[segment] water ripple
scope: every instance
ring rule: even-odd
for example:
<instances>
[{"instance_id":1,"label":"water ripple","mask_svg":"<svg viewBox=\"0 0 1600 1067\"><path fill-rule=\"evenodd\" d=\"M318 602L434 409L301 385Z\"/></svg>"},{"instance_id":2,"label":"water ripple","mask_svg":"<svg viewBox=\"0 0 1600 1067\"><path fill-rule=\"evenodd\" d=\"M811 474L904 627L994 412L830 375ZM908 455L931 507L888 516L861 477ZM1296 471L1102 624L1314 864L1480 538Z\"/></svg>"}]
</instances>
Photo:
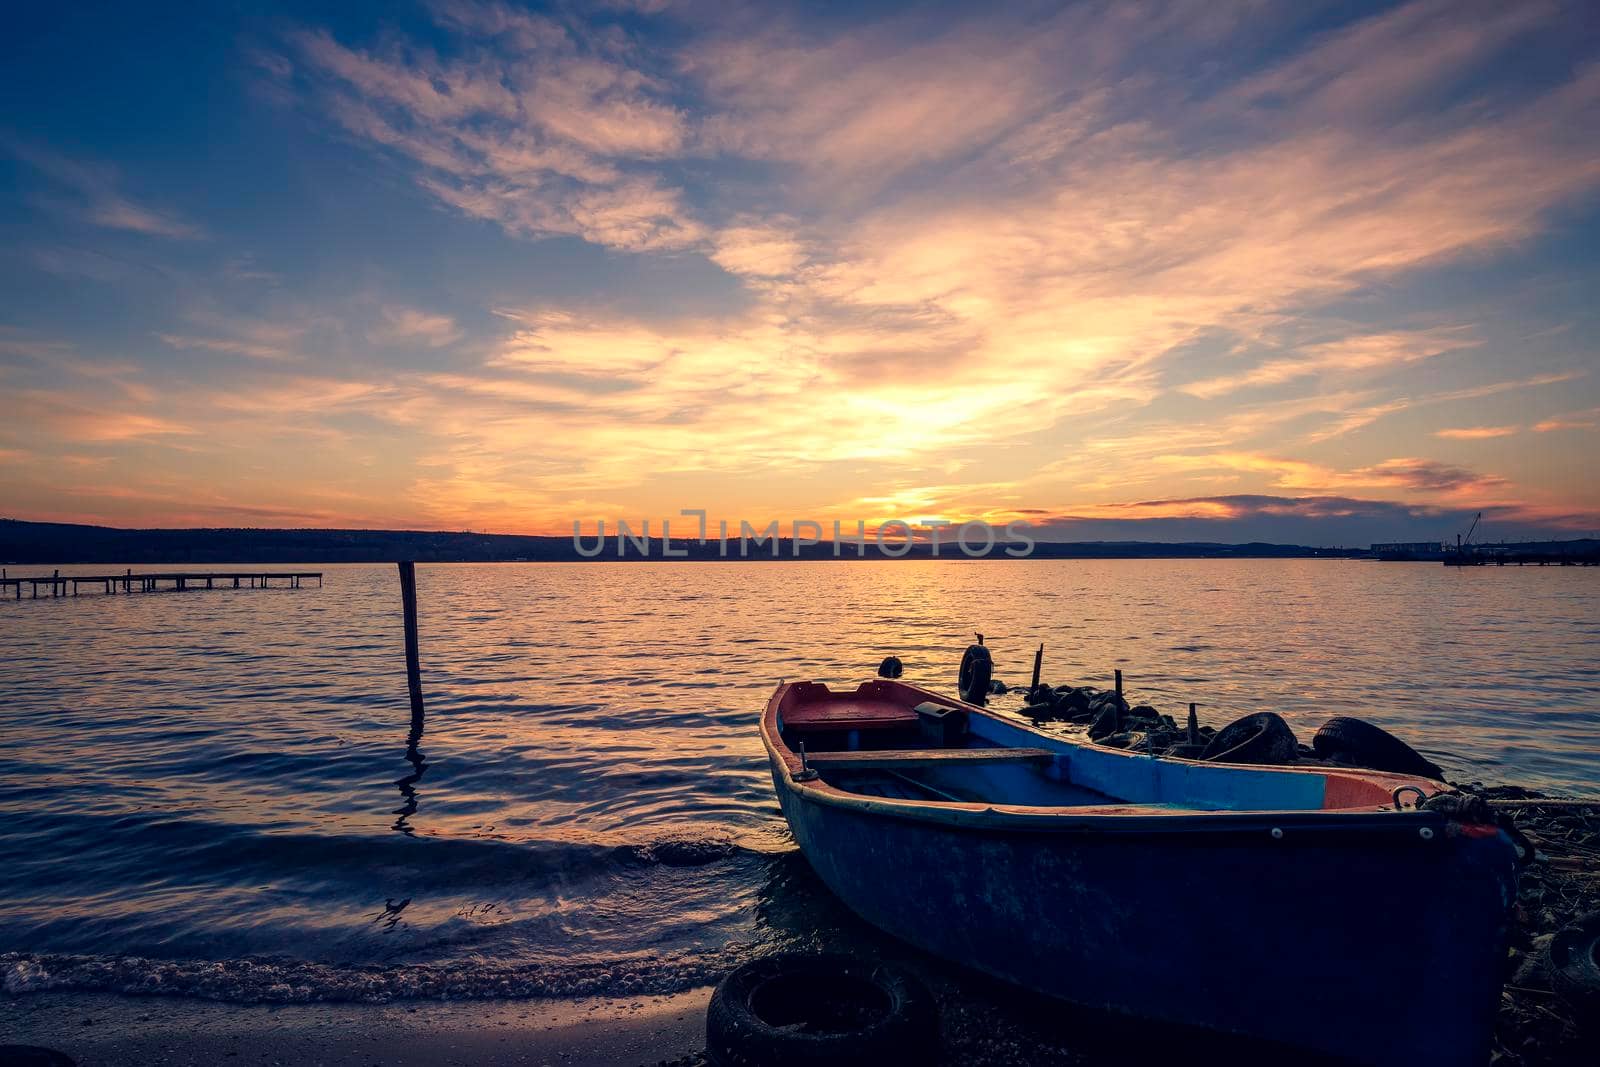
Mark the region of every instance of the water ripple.
<instances>
[{"instance_id":1,"label":"water ripple","mask_svg":"<svg viewBox=\"0 0 1600 1067\"><path fill-rule=\"evenodd\" d=\"M792 853L753 726L768 692L779 679L860 680L888 653L902 657L908 680L948 691L971 633L984 632L1004 681L1021 684L1042 641L1047 681L1106 685L1121 667L1133 698L1177 715L1192 700L1214 724L1260 708L1280 711L1305 740L1330 715L1361 714L1402 734L1455 775L1592 793L1600 776L1600 572L1566 569L1451 570L1433 565L1227 560L425 566L418 574L427 712L420 737L412 736L393 567L328 565L324 588L0 602L0 683L6 759L0 762L0 951L6 989L110 989L273 1001L667 991L700 981L760 946L803 942L845 918Z\"/></svg>"}]
</instances>

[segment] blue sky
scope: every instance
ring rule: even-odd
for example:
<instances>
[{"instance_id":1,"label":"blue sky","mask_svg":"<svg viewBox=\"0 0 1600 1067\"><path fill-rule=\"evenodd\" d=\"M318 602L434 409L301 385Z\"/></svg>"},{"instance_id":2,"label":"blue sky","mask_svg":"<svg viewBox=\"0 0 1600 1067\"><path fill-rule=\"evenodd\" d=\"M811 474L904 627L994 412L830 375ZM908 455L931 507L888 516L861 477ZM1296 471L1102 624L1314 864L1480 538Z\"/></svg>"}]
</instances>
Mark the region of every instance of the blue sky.
<instances>
[{"instance_id":1,"label":"blue sky","mask_svg":"<svg viewBox=\"0 0 1600 1067\"><path fill-rule=\"evenodd\" d=\"M796 6L659 3L534 7L495 4L77 6L15 15L0 74L0 377L13 413L0 427L0 514L129 525L365 525L564 533L574 520L662 518L696 506L733 520L1032 519L1056 537L1359 542L1451 536L1483 509L1489 536L1592 535L1600 526L1600 489L1592 469L1600 406L1595 300L1600 209L1600 20L1586 3Z\"/></svg>"}]
</instances>

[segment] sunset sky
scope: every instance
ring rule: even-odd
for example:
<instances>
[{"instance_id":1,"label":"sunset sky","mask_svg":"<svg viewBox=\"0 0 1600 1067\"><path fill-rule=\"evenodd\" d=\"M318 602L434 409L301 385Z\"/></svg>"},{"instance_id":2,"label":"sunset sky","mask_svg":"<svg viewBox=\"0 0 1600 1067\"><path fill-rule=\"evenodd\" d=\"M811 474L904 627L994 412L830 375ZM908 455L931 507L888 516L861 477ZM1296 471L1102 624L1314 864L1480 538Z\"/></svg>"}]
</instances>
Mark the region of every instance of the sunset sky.
<instances>
[{"instance_id":1,"label":"sunset sky","mask_svg":"<svg viewBox=\"0 0 1600 1067\"><path fill-rule=\"evenodd\" d=\"M1482 509L1488 537L1596 536L1600 510L1600 15L1592 2L1421 2L1398 4L749 5L673 2L525 8L493 3L214 5L40 5L8 12L0 83L0 517L134 526L373 526L549 534L706 507L715 520L1032 519L1049 539L1274 540L1321 544L1452 538Z\"/></svg>"}]
</instances>

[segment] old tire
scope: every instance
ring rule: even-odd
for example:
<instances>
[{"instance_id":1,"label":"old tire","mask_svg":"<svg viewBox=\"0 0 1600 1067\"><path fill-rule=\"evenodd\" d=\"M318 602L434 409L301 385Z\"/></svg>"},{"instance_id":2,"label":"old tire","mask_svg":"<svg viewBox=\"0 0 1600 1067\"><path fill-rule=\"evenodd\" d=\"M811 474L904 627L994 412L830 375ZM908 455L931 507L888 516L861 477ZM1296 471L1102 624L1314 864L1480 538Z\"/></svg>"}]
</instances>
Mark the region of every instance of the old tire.
<instances>
[{"instance_id":1,"label":"old tire","mask_svg":"<svg viewBox=\"0 0 1600 1067\"><path fill-rule=\"evenodd\" d=\"M1064 716L1070 716L1088 713L1091 709L1091 697L1081 689L1064 686L1053 690L1053 701Z\"/></svg>"},{"instance_id":2,"label":"old tire","mask_svg":"<svg viewBox=\"0 0 1600 1067\"><path fill-rule=\"evenodd\" d=\"M1395 736L1370 723L1354 717L1336 717L1327 721L1313 737L1313 750L1319 758L1387 772L1425 777L1443 781L1443 773L1440 768Z\"/></svg>"},{"instance_id":3,"label":"old tire","mask_svg":"<svg viewBox=\"0 0 1600 1067\"><path fill-rule=\"evenodd\" d=\"M1297 741L1291 729L1281 717L1274 713L1265 712L1245 716L1226 726L1213 737L1202 753L1201 760L1231 763L1270 764L1292 763L1298 758Z\"/></svg>"},{"instance_id":4,"label":"old tire","mask_svg":"<svg viewBox=\"0 0 1600 1067\"><path fill-rule=\"evenodd\" d=\"M785 954L765 958L740 967L725 978L714 991L707 1012L707 1056L719 1067L874 1067L900 1062L924 1062L931 1058L938 1028L933 998L926 988L904 969L837 954Z\"/></svg>"},{"instance_id":5,"label":"old tire","mask_svg":"<svg viewBox=\"0 0 1600 1067\"><path fill-rule=\"evenodd\" d=\"M1121 729L1122 723L1121 716L1116 706L1110 704L1101 706L1100 710L1094 713L1094 717L1089 726L1088 735L1091 740L1099 741L1116 733Z\"/></svg>"},{"instance_id":6,"label":"old tire","mask_svg":"<svg viewBox=\"0 0 1600 1067\"><path fill-rule=\"evenodd\" d=\"M1600 1019L1600 912L1591 912L1555 934L1548 947L1547 966L1552 989L1577 1011L1578 1017L1592 1020Z\"/></svg>"},{"instance_id":7,"label":"old tire","mask_svg":"<svg viewBox=\"0 0 1600 1067\"><path fill-rule=\"evenodd\" d=\"M963 656L959 672L958 687L960 698L965 702L981 706L985 704L992 676L993 666L989 650L983 645L975 644L969 646Z\"/></svg>"}]
</instances>

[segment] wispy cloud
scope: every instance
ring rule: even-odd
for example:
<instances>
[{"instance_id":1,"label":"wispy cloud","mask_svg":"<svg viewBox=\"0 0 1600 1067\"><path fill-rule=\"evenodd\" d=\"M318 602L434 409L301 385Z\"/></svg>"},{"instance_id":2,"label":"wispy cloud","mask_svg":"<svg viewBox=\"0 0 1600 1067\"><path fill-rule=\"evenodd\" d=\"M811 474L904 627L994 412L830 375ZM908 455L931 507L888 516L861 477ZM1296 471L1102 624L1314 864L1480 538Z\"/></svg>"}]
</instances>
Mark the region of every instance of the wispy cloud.
<instances>
[{"instance_id":1,"label":"wispy cloud","mask_svg":"<svg viewBox=\"0 0 1600 1067\"><path fill-rule=\"evenodd\" d=\"M1306 116L1315 121L1342 125L1384 122L1409 116L1418 105L1438 106L1458 83L1461 74L1516 48L1524 37L1546 25L1557 9L1548 5L1468 4L1474 17L1462 19L1463 5L1445 0L1419 0L1355 22L1322 37L1317 44L1232 87L1222 98L1230 104L1278 109L1286 116Z\"/></svg>"},{"instance_id":2,"label":"wispy cloud","mask_svg":"<svg viewBox=\"0 0 1600 1067\"><path fill-rule=\"evenodd\" d=\"M1434 431L1434 436L1447 439L1462 440L1476 440L1497 438L1511 436L1521 431L1519 426L1483 426L1479 427L1447 428Z\"/></svg>"},{"instance_id":3,"label":"wispy cloud","mask_svg":"<svg viewBox=\"0 0 1600 1067\"><path fill-rule=\"evenodd\" d=\"M29 332L15 328L0 326L0 354L36 362L54 362L69 358L75 349L71 343L57 339L39 337Z\"/></svg>"},{"instance_id":4,"label":"wispy cloud","mask_svg":"<svg viewBox=\"0 0 1600 1067\"><path fill-rule=\"evenodd\" d=\"M1600 407L1580 411L1561 414L1538 422L1532 428L1537 432L1542 433L1569 430L1590 430L1600 428Z\"/></svg>"},{"instance_id":5,"label":"wispy cloud","mask_svg":"<svg viewBox=\"0 0 1600 1067\"><path fill-rule=\"evenodd\" d=\"M27 390L13 395L16 402L29 405L31 423L46 435L67 442L95 444L129 442L179 435L192 435L200 432L191 425L166 416L125 406L88 406L76 393L64 391Z\"/></svg>"},{"instance_id":6,"label":"wispy cloud","mask_svg":"<svg viewBox=\"0 0 1600 1067\"><path fill-rule=\"evenodd\" d=\"M190 239L202 236L203 230L170 214L161 213L119 197L106 197L91 204L88 217L94 224L104 227L169 238Z\"/></svg>"},{"instance_id":7,"label":"wispy cloud","mask_svg":"<svg viewBox=\"0 0 1600 1067\"><path fill-rule=\"evenodd\" d=\"M698 242L704 232L683 203L682 193L636 164L677 154L686 140L685 115L665 100L663 83L621 61L605 36L579 38L552 20L494 5L465 4L439 8L439 21L477 43L467 58L446 60L425 49L395 45L374 52L347 46L320 30L297 34L294 44L314 95L348 133L386 148L417 167L416 181L446 204L523 236L577 235L599 244L635 251L683 248Z\"/></svg>"},{"instance_id":8,"label":"wispy cloud","mask_svg":"<svg viewBox=\"0 0 1600 1067\"><path fill-rule=\"evenodd\" d=\"M278 345L236 338L214 337L162 333L155 335L166 344L178 349L198 349L259 359L290 359L297 358L292 351Z\"/></svg>"},{"instance_id":9,"label":"wispy cloud","mask_svg":"<svg viewBox=\"0 0 1600 1067\"><path fill-rule=\"evenodd\" d=\"M325 362L336 357L345 348L345 338L355 327L356 306L338 307L318 307L297 302L286 302L247 313L220 308L207 301L182 312L182 329L156 332L156 338L173 349L210 352L270 363L290 364L311 361ZM438 324L424 321L419 328L433 330L437 335ZM359 310L370 315L364 303Z\"/></svg>"},{"instance_id":10,"label":"wispy cloud","mask_svg":"<svg viewBox=\"0 0 1600 1067\"><path fill-rule=\"evenodd\" d=\"M36 146L8 140L0 142L0 147L29 164L72 198L64 205L88 223L101 227L172 239L195 239L205 236L204 229L171 211L159 209L137 202L120 191L116 171L111 168L82 163Z\"/></svg>"},{"instance_id":11,"label":"wispy cloud","mask_svg":"<svg viewBox=\"0 0 1600 1067\"><path fill-rule=\"evenodd\" d=\"M1365 428L1390 415L1425 407L1481 399L1521 390L1532 390L1585 378L1585 371L1567 371L1496 382L1459 389L1426 393L1414 397L1399 396L1384 400L1374 400L1372 391L1356 396L1345 394L1314 398L1312 402L1321 405L1332 417L1330 422L1307 435L1304 440L1309 444L1321 443ZM1473 428L1460 430L1442 429L1434 432L1434 436L1449 438L1504 436L1517 432L1519 428L1514 426L1509 428L1509 434L1484 434Z\"/></svg>"},{"instance_id":12,"label":"wispy cloud","mask_svg":"<svg viewBox=\"0 0 1600 1067\"><path fill-rule=\"evenodd\" d=\"M1277 385L1305 376L1336 375L1345 376L1376 371L1385 372L1474 343L1460 328L1437 328L1428 331L1359 335L1302 348L1293 355L1268 361L1245 371L1185 385L1182 390L1198 397L1209 399L1249 387Z\"/></svg>"},{"instance_id":13,"label":"wispy cloud","mask_svg":"<svg viewBox=\"0 0 1600 1067\"><path fill-rule=\"evenodd\" d=\"M1588 375L1586 370L1571 370L1497 382L1493 382L1482 385L1433 393L1423 399L1428 402L1444 402L1477 399L1512 391L1578 381Z\"/></svg>"},{"instance_id":14,"label":"wispy cloud","mask_svg":"<svg viewBox=\"0 0 1600 1067\"><path fill-rule=\"evenodd\" d=\"M398 305L386 305L381 310L382 323L370 334L374 340L380 342L403 342L420 343L429 347L438 348L453 344L463 336L453 318L447 315L427 312L416 308Z\"/></svg>"}]
</instances>

